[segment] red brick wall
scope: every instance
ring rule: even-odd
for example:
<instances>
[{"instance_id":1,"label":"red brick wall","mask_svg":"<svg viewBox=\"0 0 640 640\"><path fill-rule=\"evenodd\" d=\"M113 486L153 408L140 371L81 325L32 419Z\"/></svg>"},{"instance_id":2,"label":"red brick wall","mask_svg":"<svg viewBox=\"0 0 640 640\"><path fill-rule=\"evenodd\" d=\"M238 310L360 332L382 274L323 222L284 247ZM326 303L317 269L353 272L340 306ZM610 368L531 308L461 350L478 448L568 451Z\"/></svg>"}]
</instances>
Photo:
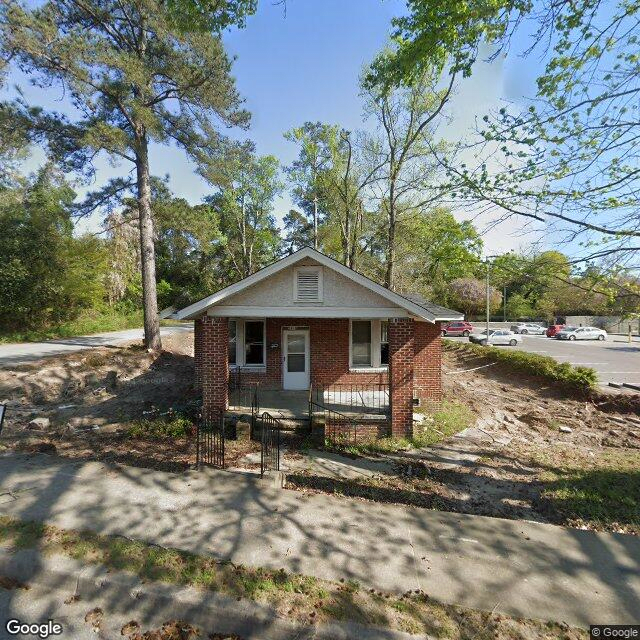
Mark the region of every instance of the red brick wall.
<instances>
[{"instance_id":1,"label":"red brick wall","mask_svg":"<svg viewBox=\"0 0 640 640\"><path fill-rule=\"evenodd\" d=\"M388 383L388 372L364 373L354 373L349 371L349 319L291 318L268 318L266 323L267 361L265 373L242 370L242 379L249 382L259 382L263 388L281 388L282 384L283 331L284 327L292 326L309 328L310 339L311 381L313 385L336 383L361 384ZM274 349L270 349L273 343L279 345Z\"/></svg>"},{"instance_id":2,"label":"red brick wall","mask_svg":"<svg viewBox=\"0 0 640 640\"><path fill-rule=\"evenodd\" d=\"M414 386L414 396L420 399L422 404L432 401L440 401L442 397L442 351L441 328L440 323L414 322L415 329Z\"/></svg>"},{"instance_id":3,"label":"red brick wall","mask_svg":"<svg viewBox=\"0 0 640 640\"><path fill-rule=\"evenodd\" d=\"M241 372L244 381L257 381L265 388L282 388L282 333L285 326L309 327L310 333L311 381L313 385L337 383L358 384L391 383L390 400L392 415L392 433L396 436L410 435L412 431L413 397L418 397L423 401L440 400L442 396L441 381L441 369L442 349L439 324L416 322L407 318L392 319L389 324L389 372L355 373L349 371L349 319L329 319L271 318L266 321L267 361L265 372ZM205 407L228 407L228 319L205 317L196 323L195 345L196 381L199 369L203 390L203 403ZM271 344L278 344L273 350Z\"/></svg>"},{"instance_id":4,"label":"red brick wall","mask_svg":"<svg viewBox=\"0 0 640 640\"><path fill-rule=\"evenodd\" d=\"M202 384L202 366L203 362L202 353L202 320L197 318L194 322L194 386L197 388L201 388Z\"/></svg>"},{"instance_id":5,"label":"red brick wall","mask_svg":"<svg viewBox=\"0 0 640 640\"><path fill-rule=\"evenodd\" d=\"M203 316L201 321L202 369L202 384L203 412L205 416L210 409L226 409L228 405L228 381L229 377L228 362L228 319Z\"/></svg>"},{"instance_id":6,"label":"red brick wall","mask_svg":"<svg viewBox=\"0 0 640 640\"><path fill-rule=\"evenodd\" d=\"M325 437L335 442L342 444L356 444L390 436L391 435L389 421L347 422L329 418L324 426L324 433Z\"/></svg>"},{"instance_id":7,"label":"red brick wall","mask_svg":"<svg viewBox=\"0 0 640 640\"><path fill-rule=\"evenodd\" d=\"M414 369L413 365L414 357L414 320L406 318L396 318L390 320L388 325L389 351L390 400L391 408L391 425L392 435L399 437L411 435L413 426L413 379Z\"/></svg>"}]
</instances>

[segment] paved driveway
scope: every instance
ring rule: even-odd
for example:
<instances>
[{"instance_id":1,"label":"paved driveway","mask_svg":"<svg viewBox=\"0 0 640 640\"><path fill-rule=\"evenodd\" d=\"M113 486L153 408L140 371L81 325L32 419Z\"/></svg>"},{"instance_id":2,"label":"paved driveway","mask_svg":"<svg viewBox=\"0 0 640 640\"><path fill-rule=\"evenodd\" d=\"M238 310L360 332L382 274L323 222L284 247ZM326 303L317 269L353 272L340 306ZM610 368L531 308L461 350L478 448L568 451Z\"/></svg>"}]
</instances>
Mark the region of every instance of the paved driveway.
<instances>
[{"instance_id":1,"label":"paved driveway","mask_svg":"<svg viewBox=\"0 0 640 640\"><path fill-rule=\"evenodd\" d=\"M593 368L598 372L600 383L607 386L609 382L620 382L640 384L640 340L636 339L630 344L625 337L610 335L606 341L563 341L543 336L537 336L525 335L522 344L515 347L498 347L506 349L515 349L550 356L561 362L567 362L574 365L581 365ZM452 338L456 341L468 341L468 338Z\"/></svg>"},{"instance_id":2,"label":"paved driveway","mask_svg":"<svg viewBox=\"0 0 640 640\"><path fill-rule=\"evenodd\" d=\"M6 367L36 361L48 356L53 356L92 348L117 345L131 340L143 340L143 329L131 329L90 335L39 342L0 344L0 367ZM184 332L192 332L194 327L186 326L177 326L161 327L161 335L167 335Z\"/></svg>"},{"instance_id":3,"label":"paved driveway","mask_svg":"<svg viewBox=\"0 0 640 640\"><path fill-rule=\"evenodd\" d=\"M211 470L178 474L91 462L73 462L51 456L0 455L0 513L28 520L42 521L66 528L87 529L107 534L119 534L253 566L280 568L328 579L356 579L363 585L396 592L419 588L442 601L530 617L565 621L572 624L640 622L640 537L598 533L542 524L452 513L282 490L254 476Z\"/></svg>"}]
</instances>

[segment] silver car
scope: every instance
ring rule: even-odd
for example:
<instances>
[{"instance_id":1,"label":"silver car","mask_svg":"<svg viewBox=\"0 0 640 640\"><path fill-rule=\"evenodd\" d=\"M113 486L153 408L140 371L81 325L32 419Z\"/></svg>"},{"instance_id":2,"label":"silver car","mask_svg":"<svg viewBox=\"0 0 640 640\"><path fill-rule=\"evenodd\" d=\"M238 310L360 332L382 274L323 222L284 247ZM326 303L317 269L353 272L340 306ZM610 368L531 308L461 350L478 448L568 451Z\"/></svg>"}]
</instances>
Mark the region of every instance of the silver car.
<instances>
[{"instance_id":1,"label":"silver car","mask_svg":"<svg viewBox=\"0 0 640 640\"><path fill-rule=\"evenodd\" d=\"M471 342L483 345L506 345L515 346L523 340L521 336L505 329L493 330L490 329L488 339L486 330L480 333L474 333L468 337Z\"/></svg>"},{"instance_id":2,"label":"silver car","mask_svg":"<svg viewBox=\"0 0 640 640\"><path fill-rule=\"evenodd\" d=\"M594 327L570 327L564 327L561 331L556 334L555 338L562 340L606 340L608 335L605 330Z\"/></svg>"},{"instance_id":3,"label":"silver car","mask_svg":"<svg viewBox=\"0 0 640 640\"><path fill-rule=\"evenodd\" d=\"M546 327L541 326L537 324L531 323L519 323L510 327L511 331L517 334L521 334L525 335L529 334L538 335L544 335L546 332Z\"/></svg>"}]
</instances>

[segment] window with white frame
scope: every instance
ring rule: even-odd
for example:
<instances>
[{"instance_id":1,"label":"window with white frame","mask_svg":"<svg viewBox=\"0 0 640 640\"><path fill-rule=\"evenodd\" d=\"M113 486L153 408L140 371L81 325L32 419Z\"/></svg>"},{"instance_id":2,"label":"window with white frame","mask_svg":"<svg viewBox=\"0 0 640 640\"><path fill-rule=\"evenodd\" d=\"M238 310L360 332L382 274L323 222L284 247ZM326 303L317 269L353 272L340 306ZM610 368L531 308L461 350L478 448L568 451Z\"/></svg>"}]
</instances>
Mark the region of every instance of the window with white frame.
<instances>
[{"instance_id":1,"label":"window with white frame","mask_svg":"<svg viewBox=\"0 0 640 640\"><path fill-rule=\"evenodd\" d=\"M362 321L354 320L351 326L351 360L353 366L372 366L372 362L371 357L372 353L371 344L372 333L371 328L371 321L367 320Z\"/></svg>"},{"instance_id":2,"label":"window with white frame","mask_svg":"<svg viewBox=\"0 0 640 640\"><path fill-rule=\"evenodd\" d=\"M261 319L250 320L238 319L229 320L229 365L234 366L264 367L266 360L266 340L265 321Z\"/></svg>"},{"instance_id":3,"label":"window with white frame","mask_svg":"<svg viewBox=\"0 0 640 640\"><path fill-rule=\"evenodd\" d=\"M374 368L387 367L389 359L388 326L387 321L375 320L351 320L350 325L350 367L355 368Z\"/></svg>"},{"instance_id":4,"label":"window with white frame","mask_svg":"<svg viewBox=\"0 0 640 640\"><path fill-rule=\"evenodd\" d=\"M380 364L384 366L389 364L389 352L388 329L388 321L381 321L380 326Z\"/></svg>"}]
</instances>

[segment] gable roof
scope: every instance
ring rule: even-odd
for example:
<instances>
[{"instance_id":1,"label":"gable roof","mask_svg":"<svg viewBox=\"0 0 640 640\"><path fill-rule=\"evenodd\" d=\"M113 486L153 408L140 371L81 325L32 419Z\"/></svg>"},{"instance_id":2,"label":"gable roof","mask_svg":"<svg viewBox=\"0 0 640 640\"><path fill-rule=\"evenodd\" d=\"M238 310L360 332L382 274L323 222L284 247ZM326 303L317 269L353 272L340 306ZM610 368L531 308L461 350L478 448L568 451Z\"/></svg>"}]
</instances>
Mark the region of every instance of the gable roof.
<instances>
[{"instance_id":1,"label":"gable roof","mask_svg":"<svg viewBox=\"0 0 640 640\"><path fill-rule=\"evenodd\" d=\"M463 314L429 302L420 296L407 294L401 295L386 288L320 252L308 247L306 247L267 266L253 274L207 297L176 312L173 317L180 320L195 319L204 313L211 307L231 296L266 279L284 269L293 265L302 260L310 258L358 284L374 292L398 306L419 317L430 322L457 320L465 319Z\"/></svg>"}]
</instances>

